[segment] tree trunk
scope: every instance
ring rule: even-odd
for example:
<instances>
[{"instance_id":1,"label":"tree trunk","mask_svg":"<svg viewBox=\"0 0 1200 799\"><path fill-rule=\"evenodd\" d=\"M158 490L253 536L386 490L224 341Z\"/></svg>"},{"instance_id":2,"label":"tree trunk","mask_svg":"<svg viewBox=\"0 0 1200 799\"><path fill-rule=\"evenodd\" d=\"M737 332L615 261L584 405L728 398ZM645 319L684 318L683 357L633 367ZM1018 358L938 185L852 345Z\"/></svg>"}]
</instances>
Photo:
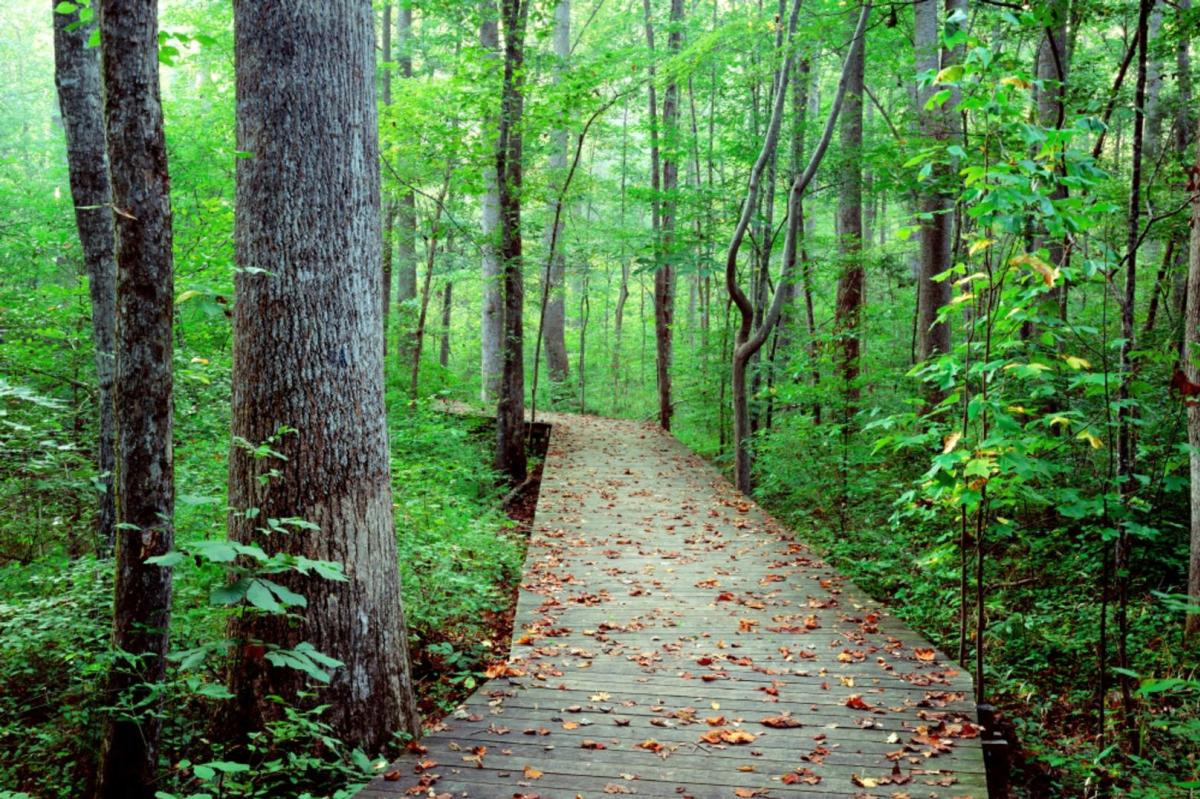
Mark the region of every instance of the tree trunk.
<instances>
[{"instance_id":1,"label":"tree trunk","mask_svg":"<svg viewBox=\"0 0 1200 799\"><path fill-rule=\"evenodd\" d=\"M673 312L673 282L666 248L664 194L666 188L668 167L677 175L677 165L662 163L658 130L654 33L651 13L650 0L643 0L645 30L650 60L648 90L651 165L652 223L655 268L653 301L656 353L656 380L659 403L659 421L663 429L669 430L672 412L670 377L671 339L671 324ZM664 129L670 128L676 120L668 120L668 116L676 117L677 86L672 78L666 90L667 95L674 91L676 96L672 101L664 97L663 117ZM680 0L671 0L671 20L682 14L682 8L677 6ZM672 44L672 37L680 34L674 29L668 36L668 47L678 48L678 39ZM668 103L673 104L669 114Z\"/></svg>"},{"instance_id":2,"label":"tree trunk","mask_svg":"<svg viewBox=\"0 0 1200 799\"><path fill-rule=\"evenodd\" d=\"M113 397L114 382L115 296L116 267L111 191L105 142L99 58L96 50L85 46L93 26L77 23L78 11L67 14L54 13L55 80L66 139L71 195L75 209L75 219L88 278L91 307L93 343L97 378L98 435L96 461L100 492L96 525L96 552L103 557L113 553L116 508L113 488L115 435ZM60 4L53 0L51 8Z\"/></svg>"},{"instance_id":3,"label":"tree trunk","mask_svg":"<svg viewBox=\"0 0 1200 799\"><path fill-rule=\"evenodd\" d=\"M673 411L671 368L673 357L673 338L675 294L675 271L673 266L676 206L675 192L678 186L678 142L679 88L673 71L665 88L662 111L665 145L662 163L661 244L661 260L655 273L654 294L656 361L660 424L663 429L670 430ZM677 56L681 48L683 17L683 0L671 0L667 47L670 58Z\"/></svg>"},{"instance_id":4,"label":"tree trunk","mask_svg":"<svg viewBox=\"0 0 1200 799\"><path fill-rule=\"evenodd\" d=\"M438 195L435 200L429 235L426 239L426 266L424 279L419 298L419 308L412 338L409 390L410 399L414 404L418 398L420 366L427 326L428 314L434 267L440 233L441 216L447 199L452 175L452 165L448 163L445 170L444 179Z\"/></svg>"},{"instance_id":5,"label":"tree trunk","mask_svg":"<svg viewBox=\"0 0 1200 799\"><path fill-rule=\"evenodd\" d=\"M951 283L947 280L936 281L933 277L945 271L949 265L951 237L951 201L947 194L948 170L939 167L931 180L919 184L918 207L921 217L918 287L917 358L924 360L950 350L950 326L937 320L939 310L950 301ZM915 0L914 47L918 73L937 72L940 67L938 0ZM917 88L917 125L922 137L943 143L947 137L944 112L939 108L926 109L926 104L939 87L932 84Z\"/></svg>"},{"instance_id":6,"label":"tree trunk","mask_svg":"<svg viewBox=\"0 0 1200 799\"><path fill-rule=\"evenodd\" d=\"M547 227L544 238L548 251L552 237L557 241L556 251L550 265L548 293L545 321L545 355L550 381L558 384L568 378L569 365L565 340L565 260L563 232L565 214L558 215L558 231L554 230L552 225ZM558 0L555 16L553 43L556 60L553 79L554 86L560 85L567 70L567 63L570 53L570 0ZM558 126L552 133L550 165L551 182L561 184L565 177L568 160L568 101L564 98ZM553 218L555 208L552 202L551 213Z\"/></svg>"},{"instance_id":7,"label":"tree trunk","mask_svg":"<svg viewBox=\"0 0 1200 799\"><path fill-rule=\"evenodd\" d=\"M494 156L483 168L484 191L481 204L482 272L481 369L481 401L486 404L496 401L499 395L502 371L502 342L504 325L501 282L501 268L497 236L499 229L499 190ZM479 34L481 47L488 54L489 64L498 58L499 40L495 0L484 0ZM489 131L495 126L496 120L486 119L484 128Z\"/></svg>"},{"instance_id":8,"label":"tree trunk","mask_svg":"<svg viewBox=\"0 0 1200 799\"><path fill-rule=\"evenodd\" d=\"M496 162L499 181L500 249L504 312L503 367L497 414L497 446L495 467L506 474L515 485L524 480L527 472L524 426L523 304L524 300L521 221L522 159L522 137L521 126L524 102L524 43L530 0L502 0L502 20L504 28L504 78Z\"/></svg>"},{"instance_id":9,"label":"tree trunk","mask_svg":"<svg viewBox=\"0 0 1200 799\"><path fill-rule=\"evenodd\" d=\"M383 348L386 357L388 342L391 299L394 268L394 231L396 219L395 202L389 197L384 202L383 222L382 299ZM381 30L381 59L382 65L381 88L381 101L384 106L392 105L392 2L384 3Z\"/></svg>"},{"instance_id":10,"label":"tree trunk","mask_svg":"<svg viewBox=\"0 0 1200 799\"><path fill-rule=\"evenodd\" d=\"M843 424L848 425L856 412L861 394L859 383L861 342L860 317L865 291L865 271L861 254L863 226L862 221L862 173L861 158L863 127L864 47L852 48L852 58L848 60L846 94L840 126L840 140L843 157L838 204L839 234L839 253L842 263L838 284L835 327L839 352L838 363L843 385Z\"/></svg>"},{"instance_id":11,"label":"tree trunk","mask_svg":"<svg viewBox=\"0 0 1200 799\"><path fill-rule=\"evenodd\" d=\"M304 642L343 663L310 702L330 705L321 718L345 744L375 753L390 743L396 730L418 733L397 564L385 407L379 293L380 189L371 4L366 0L240 0L234 1L239 149L254 155L237 163L236 261L243 270L236 277L232 411L235 442L230 452L228 533L232 540L294 555L343 563L348 582L284 573L271 578L305 596L308 604L299 621L280 614L250 613L234 618L231 636L245 643L230 672L239 732L246 734L281 716L283 708L272 696L292 699L314 687L301 671L269 664L264 654ZM299 518L320 527L263 535L261 519ZM286 459L256 457L252 446L268 440Z\"/></svg>"},{"instance_id":12,"label":"tree trunk","mask_svg":"<svg viewBox=\"0 0 1200 799\"><path fill-rule=\"evenodd\" d=\"M98 795L102 799L153 797L161 726L154 690L165 674L172 591L171 570L146 561L165 554L173 547L174 484L172 443L173 259L168 167L159 89L157 3L152 0L100 0L99 9L101 70L105 89L104 118L115 220L116 308L115 349L116 508L117 520L113 649L133 656L116 660L108 676L107 703L149 704L138 719L115 713L106 720L101 749Z\"/></svg>"},{"instance_id":13,"label":"tree trunk","mask_svg":"<svg viewBox=\"0 0 1200 799\"><path fill-rule=\"evenodd\" d=\"M1200 130L1196 138L1196 159L1193 173L1191 233L1182 367L1188 382L1200 385ZM1191 606L1200 606L1200 403L1193 399L1187 405L1187 428L1190 447L1190 548L1188 594ZM1200 613L1192 613L1187 616L1186 629L1190 638L1200 634Z\"/></svg>"},{"instance_id":14,"label":"tree trunk","mask_svg":"<svg viewBox=\"0 0 1200 799\"><path fill-rule=\"evenodd\" d=\"M439 357L439 364L444 368L448 368L450 357L450 330L452 314L452 301L453 283L447 279L443 291L441 320L442 324Z\"/></svg>"},{"instance_id":15,"label":"tree trunk","mask_svg":"<svg viewBox=\"0 0 1200 799\"><path fill-rule=\"evenodd\" d=\"M624 310L629 294L629 286L630 268L622 240L620 258L621 275L614 315L613 343L611 361L614 404L619 407L620 387L621 355L623 340L623 326ZM623 105L621 151L620 194L620 212L619 221L621 229L625 227L628 149L628 105L626 101Z\"/></svg>"},{"instance_id":16,"label":"tree trunk","mask_svg":"<svg viewBox=\"0 0 1200 799\"><path fill-rule=\"evenodd\" d=\"M397 302L397 357L402 366L411 360L416 315L413 303L417 296L418 277L416 195L413 189L405 187L397 204L396 246L398 251ZM413 78L412 42L413 14L411 0L399 3L397 26L398 51L396 59L400 75L405 78Z\"/></svg>"},{"instance_id":17,"label":"tree trunk","mask_svg":"<svg viewBox=\"0 0 1200 799\"><path fill-rule=\"evenodd\" d=\"M786 293L783 288L793 277L787 270L782 274L770 309L759 327L754 329L754 304L737 283L737 264L738 254L757 204L760 179L777 145L792 58L789 54L780 69L767 132L759 155L750 173L745 200L725 259L725 281L731 304L737 306L741 321L736 331L731 363L735 461L735 482L739 490L748 493L751 489L751 454L749 448L750 422L746 384L746 366L750 359L762 346L779 318ZM870 6L865 4L860 10L857 23L832 106L821 137L804 171L793 180L789 193L788 215L799 215L799 203L824 156L843 105L848 99L848 90L853 84L852 68L857 63L860 92L863 39ZM796 264L797 228L789 227L790 234L785 243L784 264ZM788 24L787 47L789 52L801 0L794 0ZM858 109L861 136L861 96Z\"/></svg>"},{"instance_id":18,"label":"tree trunk","mask_svg":"<svg viewBox=\"0 0 1200 799\"><path fill-rule=\"evenodd\" d=\"M1153 0L1141 0L1138 18L1137 73L1136 80L1126 250L1126 277L1121 308L1122 345L1120 351L1121 382L1117 394L1117 465L1122 497L1128 508L1136 491L1136 444L1133 419L1134 410L1129 402L1134 374L1136 279L1140 228L1141 192L1145 119L1144 115L1148 56L1148 20ZM1114 560L1118 587L1117 622L1118 668L1129 669L1130 665L1127 649L1128 627L1127 608L1131 541L1127 526L1122 525L1115 545ZM1133 735L1133 701L1131 679L1123 673L1121 680L1125 733Z\"/></svg>"}]
</instances>

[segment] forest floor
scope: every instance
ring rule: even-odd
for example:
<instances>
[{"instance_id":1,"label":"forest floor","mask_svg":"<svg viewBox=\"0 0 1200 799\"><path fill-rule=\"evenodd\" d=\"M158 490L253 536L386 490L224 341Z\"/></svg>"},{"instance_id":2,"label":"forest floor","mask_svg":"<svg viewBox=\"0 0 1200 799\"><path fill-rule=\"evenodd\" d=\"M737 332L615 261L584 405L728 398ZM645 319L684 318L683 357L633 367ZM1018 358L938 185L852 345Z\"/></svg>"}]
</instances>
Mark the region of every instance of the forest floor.
<instances>
[{"instance_id":1,"label":"forest floor","mask_svg":"<svg viewBox=\"0 0 1200 799\"><path fill-rule=\"evenodd\" d=\"M362 797L414 795L539 798L621 794L663 797L806 797L858 796L985 797L986 791L970 676L816 557L804 544L736 491L709 465L657 428L632 422L556 414L518 600L511 655L488 668L489 681L366 789Z\"/></svg>"}]
</instances>

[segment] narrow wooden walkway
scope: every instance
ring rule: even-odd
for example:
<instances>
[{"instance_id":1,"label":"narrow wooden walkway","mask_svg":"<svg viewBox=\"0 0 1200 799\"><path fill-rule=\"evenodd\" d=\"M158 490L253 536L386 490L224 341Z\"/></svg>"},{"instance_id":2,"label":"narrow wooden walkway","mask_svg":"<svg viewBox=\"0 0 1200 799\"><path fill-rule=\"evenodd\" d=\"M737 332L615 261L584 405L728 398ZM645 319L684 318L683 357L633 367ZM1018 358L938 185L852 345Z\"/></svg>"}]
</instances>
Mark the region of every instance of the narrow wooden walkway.
<instances>
[{"instance_id":1,"label":"narrow wooden walkway","mask_svg":"<svg viewBox=\"0 0 1200 799\"><path fill-rule=\"evenodd\" d=\"M673 438L638 423L556 415L518 607L510 659L459 710L424 738L420 750L396 763L358 795L364 799L405 796L547 799L620 795L706 799L870 797L950 799L987 796L969 676L835 572Z\"/></svg>"}]
</instances>

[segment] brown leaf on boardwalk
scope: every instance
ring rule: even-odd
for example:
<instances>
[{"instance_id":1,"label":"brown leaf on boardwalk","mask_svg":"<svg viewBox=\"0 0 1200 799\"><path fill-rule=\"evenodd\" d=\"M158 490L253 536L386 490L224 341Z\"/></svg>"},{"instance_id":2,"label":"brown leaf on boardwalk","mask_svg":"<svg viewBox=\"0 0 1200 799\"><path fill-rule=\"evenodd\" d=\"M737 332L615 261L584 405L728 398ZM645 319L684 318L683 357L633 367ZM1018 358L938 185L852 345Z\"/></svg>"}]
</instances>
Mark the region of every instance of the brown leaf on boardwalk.
<instances>
[{"instance_id":1,"label":"brown leaf on boardwalk","mask_svg":"<svg viewBox=\"0 0 1200 799\"><path fill-rule=\"evenodd\" d=\"M802 723L789 715L785 714L781 715L763 718L760 723L768 727L780 729L796 728L802 726Z\"/></svg>"},{"instance_id":2,"label":"brown leaf on boardwalk","mask_svg":"<svg viewBox=\"0 0 1200 799\"><path fill-rule=\"evenodd\" d=\"M864 711L874 709L873 706L864 701L860 695L854 694L847 698L845 705L850 708Z\"/></svg>"},{"instance_id":3,"label":"brown leaf on boardwalk","mask_svg":"<svg viewBox=\"0 0 1200 799\"><path fill-rule=\"evenodd\" d=\"M924 662L933 662L936 658L936 653L935 649L917 648L913 650L917 659Z\"/></svg>"},{"instance_id":4,"label":"brown leaf on boardwalk","mask_svg":"<svg viewBox=\"0 0 1200 799\"><path fill-rule=\"evenodd\" d=\"M602 750L607 748L603 743L589 739L585 739L580 743L581 748L592 750Z\"/></svg>"},{"instance_id":5,"label":"brown leaf on boardwalk","mask_svg":"<svg viewBox=\"0 0 1200 799\"><path fill-rule=\"evenodd\" d=\"M525 779L534 780L540 779L543 775L542 771L529 765L524 766L523 774Z\"/></svg>"},{"instance_id":6,"label":"brown leaf on boardwalk","mask_svg":"<svg viewBox=\"0 0 1200 799\"><path fill-rule=\"evenodd\" d=\"M607 783L603 789L604 793L609 794L631 794L635 792L628 787L615 783Z\"/></svg>"},{"instance_id":7,"label":"brown leaf on boardwalk","mask_svg":"<svg viewBox=\"0 0 1200 799\"><path fill-rule=\"evenodd\" d=\"M757 736L744 730L722 729L715 729L704 733L700 737L701 742L712 744L719 744L723 743L727 744L738 745L751 743L755 740Z\"/></svg>"},{"instance_id":8,"label":"brown leaf on boardwalk","mask_svg":"<svg viewBox=\"0 0 1200 799\"><path fill-rule=\"evenodd\" d=\"M639 748L656 753L660 752L664 748L663 744L651 738L643 741L635 745L638 749Z\"/></svg>"},{"instance_id":9,"label":"brown leaf on boardwalk","mask_svg":"<svg viewBox=\"0 0 1200 799\"><path fill-rule=\"evenodd\" d=\"M821 783L822 777L816 774L810 768L798 768L782 777L782 783L789 785L800 784L815 785Z\"/></svg>"}]
</instances>

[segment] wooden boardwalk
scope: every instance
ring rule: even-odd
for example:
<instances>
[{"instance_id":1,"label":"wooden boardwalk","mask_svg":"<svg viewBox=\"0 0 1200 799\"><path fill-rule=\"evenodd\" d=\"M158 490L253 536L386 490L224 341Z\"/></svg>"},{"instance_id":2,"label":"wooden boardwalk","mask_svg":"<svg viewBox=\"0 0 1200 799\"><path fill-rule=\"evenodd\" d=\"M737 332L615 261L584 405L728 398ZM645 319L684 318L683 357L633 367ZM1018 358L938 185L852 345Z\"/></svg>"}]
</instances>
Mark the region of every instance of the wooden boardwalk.
<instances>
[{"instance_id":1,"label":"wooden boardwalk","mask_svg":"<svg viewBox=\"0 0 1200 799\"><path fill-rule=\"evenodd\" d=\"M406 796L547 799L622 795L706 799L872 797L939 799L988 796L970 678L940 652L859 592L672 437L639 423L556 415L518 605L510 659L456 712L424 737L418 750L396 763L358 795L364 799Z\"/></svg>"}]
</instances>

